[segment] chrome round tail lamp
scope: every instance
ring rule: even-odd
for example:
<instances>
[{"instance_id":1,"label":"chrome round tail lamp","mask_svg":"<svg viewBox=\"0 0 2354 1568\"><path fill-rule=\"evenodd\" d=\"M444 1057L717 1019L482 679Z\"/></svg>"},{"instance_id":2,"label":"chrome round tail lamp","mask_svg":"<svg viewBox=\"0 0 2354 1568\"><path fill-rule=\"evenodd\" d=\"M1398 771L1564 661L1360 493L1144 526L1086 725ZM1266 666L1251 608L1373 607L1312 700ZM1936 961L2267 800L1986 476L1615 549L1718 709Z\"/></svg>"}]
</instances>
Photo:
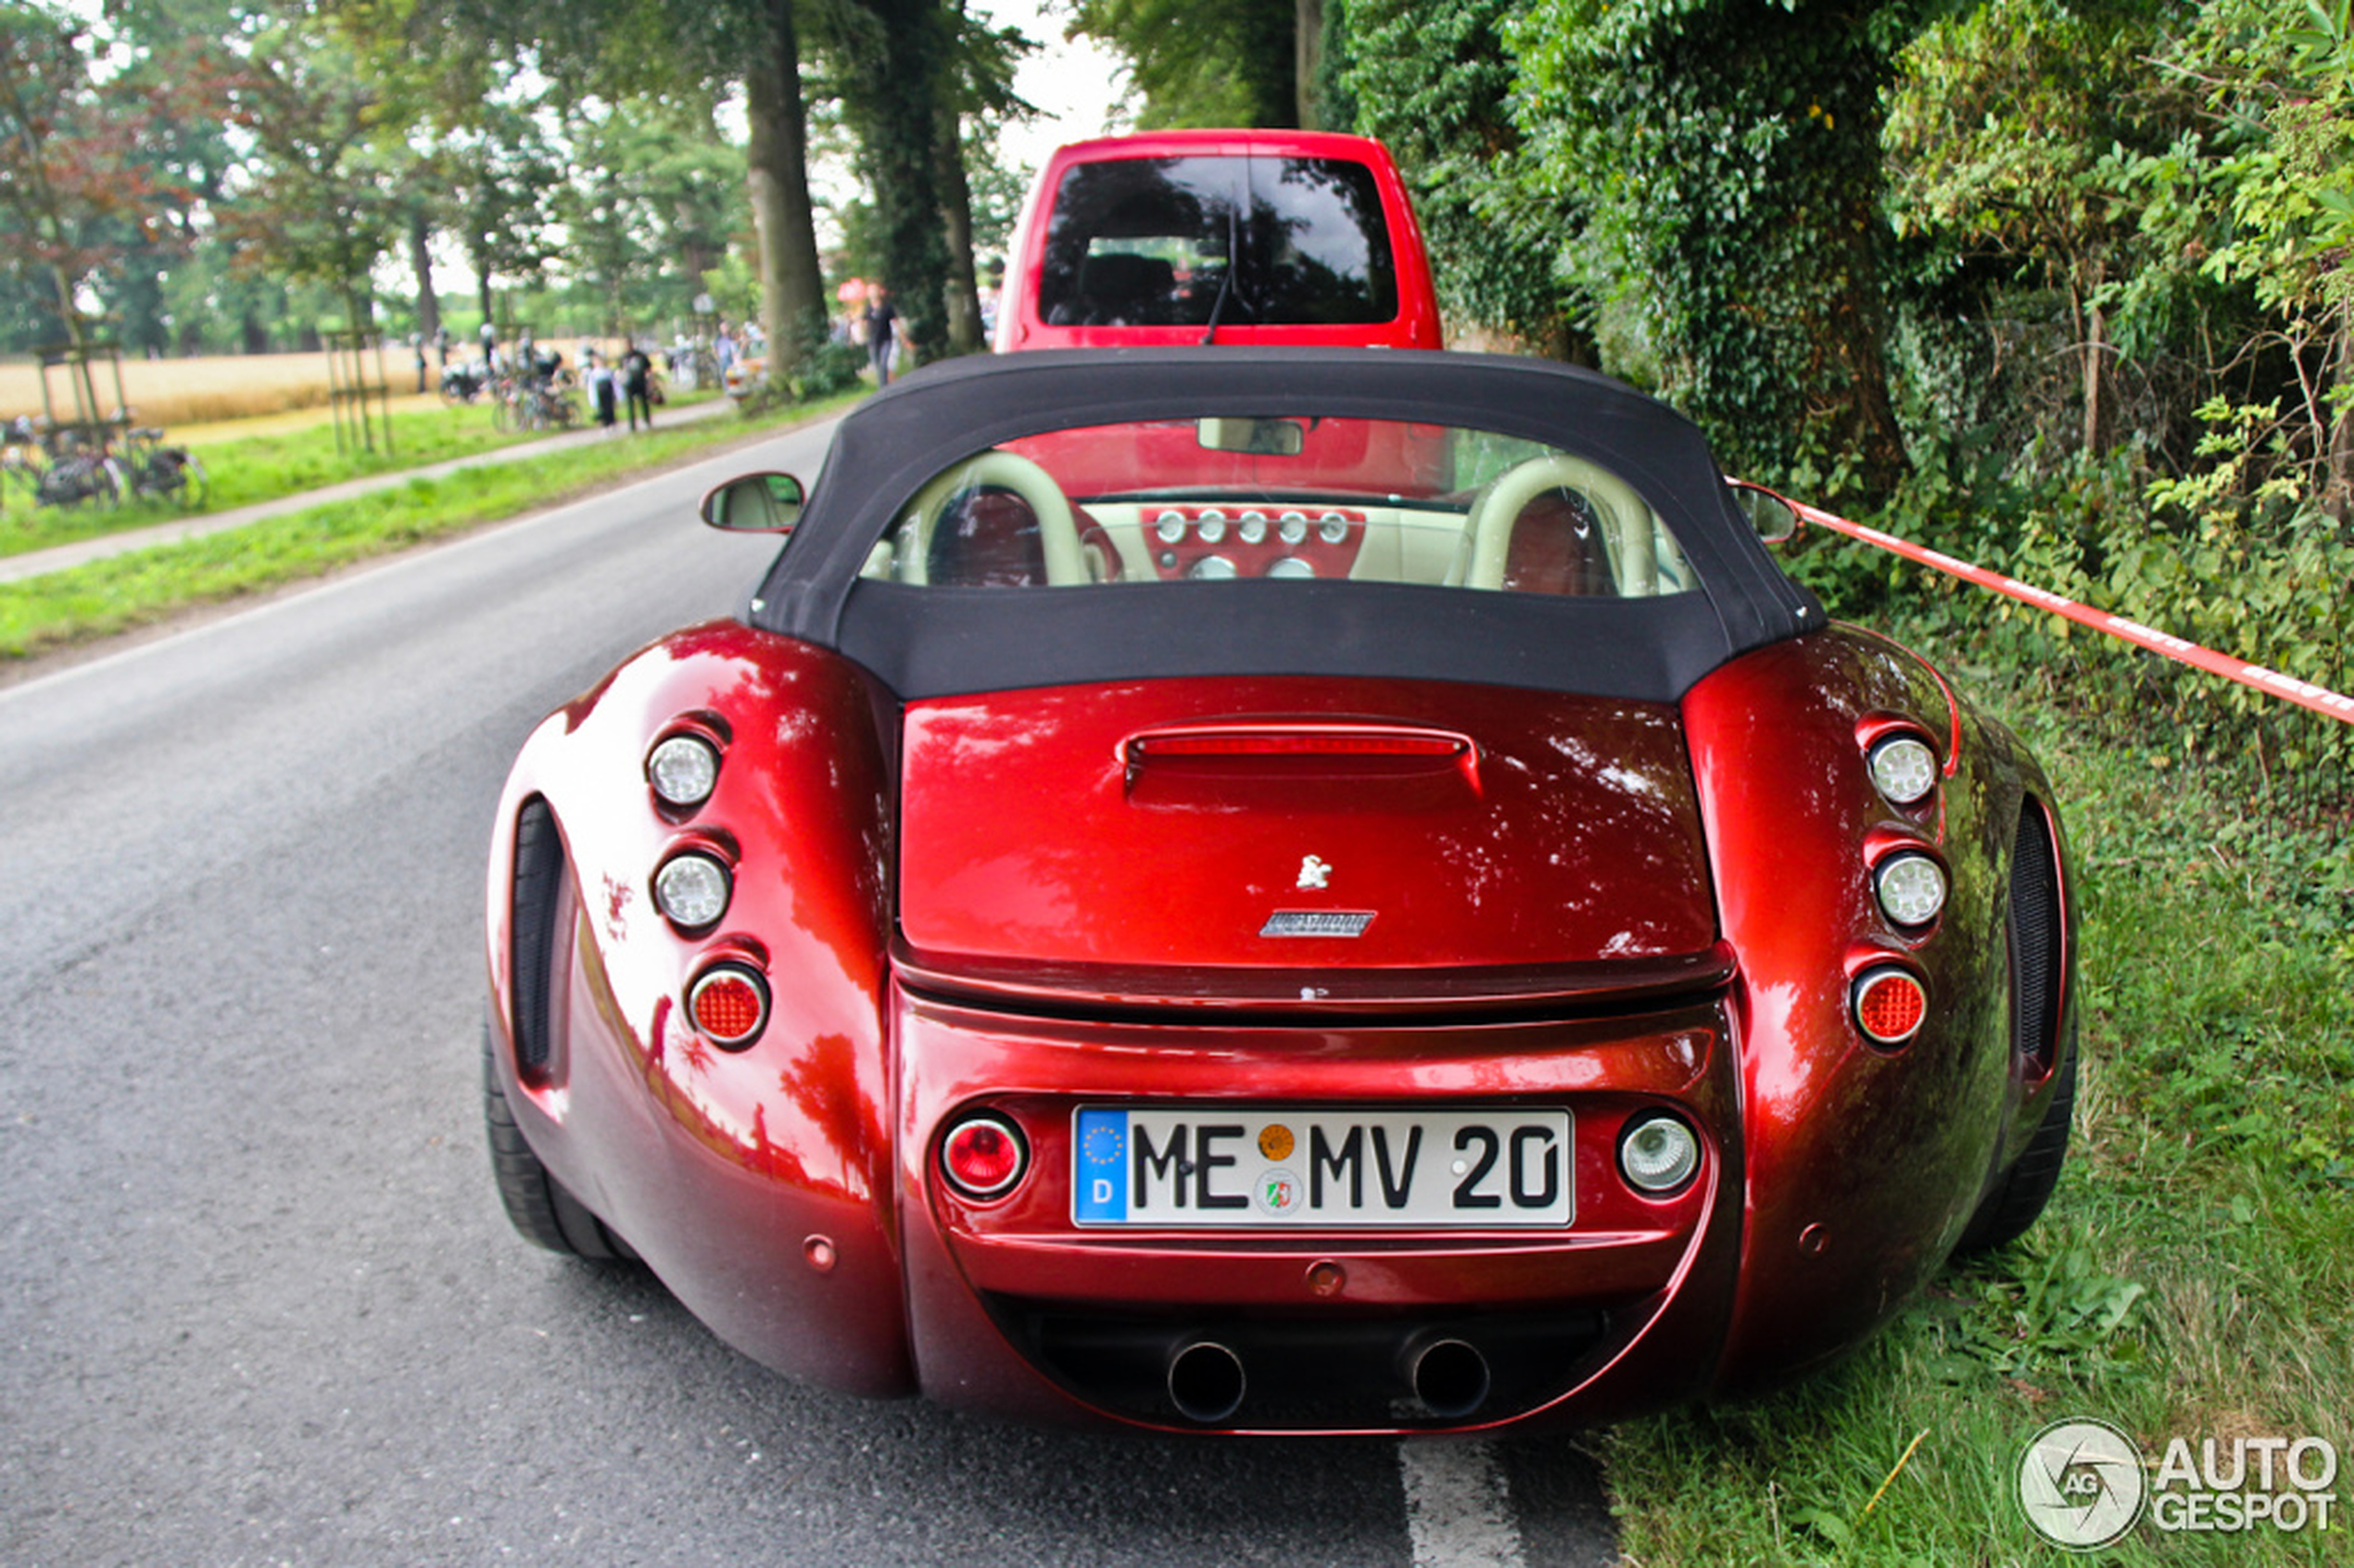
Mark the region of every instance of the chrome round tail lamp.
<instances>
[{"instance_id":1,"label":"chrome round tail lamp","mask_svg":"<svg viewBox=\"0 0 2354 1568\"><path fill-rule=\"evenodd\" d=\"M1909 970L1891 965L1867 969L1854 980L1851 992L1852 1007L1858 1030L1875 1044L1890 1049L1905 1044L1918 1032L1926 1019L1927 997L1922 981Z\"/></svg>"},{"instance_id":2,"label":"chrome round tail lamp","mask_svg":"<svg viewBox=\"0 0 2354 1568\"><path fill-rule=\"evenodd\" d=\"M1926 854L1902 850L1883 857L1871 870L1875 896L1884 915L1898 927L1918 928L1931 923L1942 911L1948 892L1946 874L1937 861Z\"/></svg>"},{"instance_id":3,"label":"chrome round tail lamp","mask_svg":"<svg viewBox=\"0 0 2354 1568\"><path fill-rule=\"evenodd\" d=\"M728 962L712 966L694 980L688 992L689 1015L696 1031L724 1049L741 1051L755 1042L766 1020L769 1005L767 986L760 975L747 965Z\"/></svg>"},{"instance_id":4,"label":"chrome round tail lamp","mask_svg":"<svg viewBox=\"0 0 2354 1568\"><path fill-rule=\"evenodd\" d=\"M1618 1141L1618 1160L1624 1180L1639 1192L1651 1196L1667 1195L1690 1182L1699 1166L1701 1150L1697 1133L1680 1118L1664 1110L1640 1113L1625 1127Z\"/></svg>"},{"instance_id":5,"label":"chrome round tail lamp","mask_svg":"<svg viewBox=\"0 0 2354 1568\"><path fill-rule=\"evenodd\" d=\"M994 1113L982 1112L965 1115L951 1125L942 1144L942 1167L951 1187L966 1198L983 1201L1002 1196L1015 1188L1026 1172L1031 1155L1026 1142L1011 1121Z\"/></svg>"}]
</instances>

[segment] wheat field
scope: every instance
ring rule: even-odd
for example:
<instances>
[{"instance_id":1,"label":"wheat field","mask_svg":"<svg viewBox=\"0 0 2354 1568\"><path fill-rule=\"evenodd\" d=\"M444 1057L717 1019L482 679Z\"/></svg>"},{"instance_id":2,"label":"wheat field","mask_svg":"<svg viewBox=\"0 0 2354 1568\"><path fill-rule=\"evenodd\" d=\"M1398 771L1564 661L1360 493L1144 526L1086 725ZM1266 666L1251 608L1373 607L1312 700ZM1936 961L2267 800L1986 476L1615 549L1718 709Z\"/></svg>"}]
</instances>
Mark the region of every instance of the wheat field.
<instances>
[{"instance_id":1,"label":"wheat field","mask_svg":"<svg viewBox=\"0 0 2354 1568\"><path fill-rule=\"evenodd\" d=\"M133 418L141 424L165 426L250 417L327 404L331 386L327 354L316 352L253 356L220 356L151 360L126 359L121 363L121 391ZM43 412L42 371L29 360L0 361L0 420ZM415 374L412 351L405 346L385 349L384 377L395 394L414 391ZM46 373L56 416L70 421L73 416L73 397L63 367ZM92 369L103 411L112 411L117 395L111 370L102 362ZM375 379L376 360L373 352L365 361L369 380Z\"/></svg>"}]
</instances>

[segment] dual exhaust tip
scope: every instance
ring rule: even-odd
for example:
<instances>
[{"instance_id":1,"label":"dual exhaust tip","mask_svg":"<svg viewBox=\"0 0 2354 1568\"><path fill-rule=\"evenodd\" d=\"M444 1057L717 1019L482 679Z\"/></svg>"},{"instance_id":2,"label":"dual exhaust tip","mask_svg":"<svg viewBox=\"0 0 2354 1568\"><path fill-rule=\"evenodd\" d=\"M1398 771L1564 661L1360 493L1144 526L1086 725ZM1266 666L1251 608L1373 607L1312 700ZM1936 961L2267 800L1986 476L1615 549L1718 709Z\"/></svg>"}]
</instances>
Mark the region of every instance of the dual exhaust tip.
<instances>
[{"instance_id":1,"label":"dual exhaust tip","mask_svg":"<svg viewBox=\"0 0 2354 1568\"><path fill-rule=\"evenodd\" d=\"M1467 1342L1449 1336L1416 1336L1402 1347L1398 1367L1411 1394L1433 1418L1460 1421L1472 1415L1487 1401L1492 1385L1486 1355ZM1184 1419L1202 1426L1228 1423L1241 1408L1248 1383L1242 1358L1229 1346L1207 1337L1183 1342L1168 1358L1167 1391L1171 1403Z\"/></svg>"}]
</instances>

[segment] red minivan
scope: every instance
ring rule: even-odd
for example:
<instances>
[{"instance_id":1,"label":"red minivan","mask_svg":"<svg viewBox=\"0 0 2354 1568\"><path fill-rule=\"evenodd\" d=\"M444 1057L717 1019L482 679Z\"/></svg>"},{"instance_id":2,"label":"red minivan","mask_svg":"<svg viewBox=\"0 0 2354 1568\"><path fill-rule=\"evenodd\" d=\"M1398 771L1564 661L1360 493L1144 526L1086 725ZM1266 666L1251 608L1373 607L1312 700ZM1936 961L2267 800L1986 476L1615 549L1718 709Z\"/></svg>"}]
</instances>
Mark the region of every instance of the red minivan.
<instances>
[{"instance_id":1,"label":"red minivan","mask_svg":"<svg viewBox=\"0 0 2354 1568\"><path fill-rule=\"evenodd\" d=\"M993 345L998 351L1189 344L1442 348L1439 315L1424 244L1397 167L1381 143L1354 135L1267 129L1157 132L1065 145L1052 155L1028 197L1008 265Z\"/></svg>"}]
</instances>

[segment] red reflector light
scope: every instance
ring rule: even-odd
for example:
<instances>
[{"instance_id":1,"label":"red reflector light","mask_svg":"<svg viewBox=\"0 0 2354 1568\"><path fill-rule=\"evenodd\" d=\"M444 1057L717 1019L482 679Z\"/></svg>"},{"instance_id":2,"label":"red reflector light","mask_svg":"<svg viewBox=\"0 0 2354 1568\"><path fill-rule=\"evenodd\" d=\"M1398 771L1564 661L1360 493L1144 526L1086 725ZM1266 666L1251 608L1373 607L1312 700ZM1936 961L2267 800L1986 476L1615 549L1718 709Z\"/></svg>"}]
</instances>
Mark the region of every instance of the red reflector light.
<instances>
[{"instance_id":1,"label":"red reflector light","mask_svg":"<svg viewBox=\"0 0 2354 1568\"><path fill-rule=\"evenodd\" d=\"M757 975L746 968L726 964L709 970L693 984L689 996L690 1017L697 1031L723 1047L740 1048L752 1043L765 1023L767 997L766 987Z\"/></svg>"},{"instance_id":2,"label":"red reflector light","mask_svg":"<svg viewBox=\"0 0 2354 1568\"><path fill-rule=\"evenodd\" d=\"M962 1119L949 1132L943 1145L943 1165L951 1185L966 1196L980 1199L996 1197L1010 1190L1022 1177L1029 1158L1026 1144L1013 1124L994 1115L980 1114Z\"/></svg>"},{"instance_id":3,"label":"red reflector light","mask_svg":"<svg viewBox=\"0 0 2354 1568\"><path fill-rule=\"evenodd\" d=\"M1917 1032L1926 1018L1927 1001L1923 984L1908 971L1892 967L1870 970L1855 981L1853 998L1857 1025L1867 1037L1878 1044L1894 1046L1907 1042Z\"/></svg>"},{"instance_id":4,"label":"red reflector light","mask_svg":"<svg viewBox=\"0 0 2354 1568\"><path fill-rule=\"evenodd\" d=\"M1157 757L1258 756L1370 756L1452 758L1463 755L1472 748L1466 737L1437 731L1358 727L1286 727L1264 729L1237 728L1156 733L1132 738L1128 749L1132 763Z\"/></svg>"}]
</instances>

